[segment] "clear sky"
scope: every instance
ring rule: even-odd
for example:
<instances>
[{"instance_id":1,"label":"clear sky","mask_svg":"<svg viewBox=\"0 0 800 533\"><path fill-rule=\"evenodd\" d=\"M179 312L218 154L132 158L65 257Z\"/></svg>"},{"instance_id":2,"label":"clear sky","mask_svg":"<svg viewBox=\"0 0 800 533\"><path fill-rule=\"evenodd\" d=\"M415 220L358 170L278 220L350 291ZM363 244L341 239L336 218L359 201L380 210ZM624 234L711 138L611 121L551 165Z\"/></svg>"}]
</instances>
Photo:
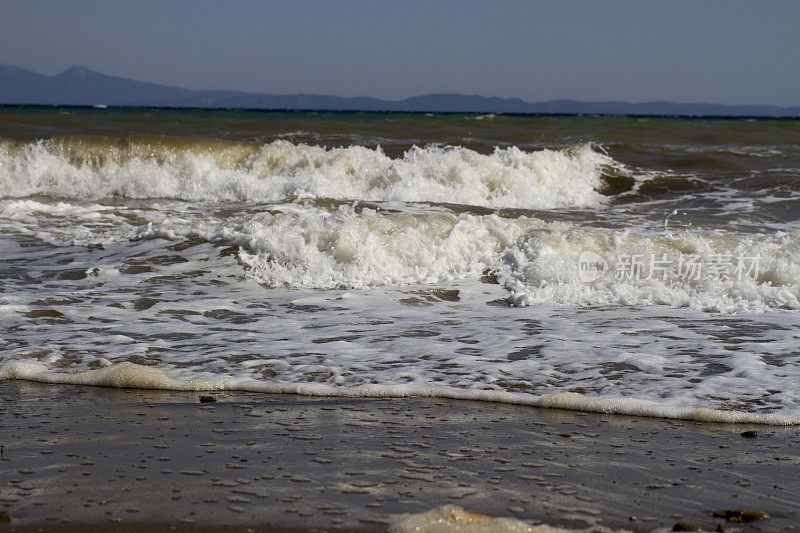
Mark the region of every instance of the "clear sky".
<instances>
[{"instance_id":1,"label":"clear sky","mask_svg":"<svg viewBox=\"0 0 800 533\"><path fill-rule=\"evenodd\" d=\"M0 0L0 62L52 75L77 64L111 75L196 89L227 89L269 93L317 93L397 99L433 92L452 92L521 98L533 102L554 99L708 102L728 104L800 105L800 0L654 1L634 0L470 1L374 1L70 0Z\"/></svg>"}]
</instances>

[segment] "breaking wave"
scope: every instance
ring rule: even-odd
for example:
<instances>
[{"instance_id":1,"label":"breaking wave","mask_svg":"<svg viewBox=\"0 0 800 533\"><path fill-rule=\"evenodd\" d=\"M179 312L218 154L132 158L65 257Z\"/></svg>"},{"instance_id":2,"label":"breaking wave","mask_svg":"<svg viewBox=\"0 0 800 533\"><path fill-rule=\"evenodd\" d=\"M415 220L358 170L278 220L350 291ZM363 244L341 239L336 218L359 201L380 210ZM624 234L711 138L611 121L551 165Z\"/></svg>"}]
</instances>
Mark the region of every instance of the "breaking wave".
<instances>
[{"instance_id":1,"label":"breaking wave","mask_svg":"<svg viewBox=\"0 0 800 533\"><path fill-rule=\"evenodd\" d=\"M341 204L334 212L290 204L271 206L270 211L201 218L191 212L147 222L99 204L75 205L62 202L49 205L32 200L11 200L0 206L0 229L18 231L57 246L101 246L152 239L211 243L235 255L247 276L265 286L311 289L362 289L440 283L468 279L490 280L506 288L510 305L527 306L547 301L570 307L617 305L663 305L714 312L765 311L771 309L800 309L800 231L781 231L763 234L691 230L668 233L643 233L546 221L537 218L440 212L394 212ZM44 216L49 226L28 229ZM587 261L598 271L586 272Z\"/></svg>"},{"instance_id":2,"label":"breaking wave","mask_svg":"<svg viewBox=\"0 0 800 533\"><path fill-rule=\"evenodd\" d=\"M800 309L800 232L779 232L772 234L754 234L681 232L676 234L650 235L542 221L533 217L505 218L496 215L444 214L429 215L385 214L367 208L359 212L346 205L331 213L281 213L257 215L241 225L202 234L207 240L240 245L239 258L251 277L268 286L325 289L428 284L491 275L509 291L511 304L524 306L546 301L572 306L625 305L657 304L716 312L759 311L770 309ZM602 270L589 278L580 268L587 254L603 263Z\"/></svg>"},{"instance_id":3,"label":"breaking wave","mask_svg":"<svg viewBox=\"0 0 800 533\"><path fill-rule=\"evenodd\" d=\"M77 199L96 199L116 196L139 199L160 198L193 201L228 201L273 202L303 196L327 198L449 203L469 205L538 209L602 205L603 169L623 166L587 144L562 149L527 152L515 147L498 149L487 155L462 147L412 147L399 158L391 158L380 150L357 146L330 148L278 141L265 145L211 141L156 138L139 138L120 141L98 138L71 137L30 143L0 141L0 196L17 198L41 195Z\"/></svg>"}]
</instances>

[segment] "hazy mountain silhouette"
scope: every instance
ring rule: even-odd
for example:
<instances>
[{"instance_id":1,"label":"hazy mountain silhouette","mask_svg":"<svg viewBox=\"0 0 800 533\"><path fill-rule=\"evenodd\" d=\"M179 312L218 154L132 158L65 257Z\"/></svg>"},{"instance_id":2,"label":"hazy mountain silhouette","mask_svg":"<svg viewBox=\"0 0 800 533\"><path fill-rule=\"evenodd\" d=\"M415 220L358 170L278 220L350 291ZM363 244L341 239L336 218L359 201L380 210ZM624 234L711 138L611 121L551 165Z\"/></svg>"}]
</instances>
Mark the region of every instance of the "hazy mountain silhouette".
<instances>
[{"instance_id":1,"label":"hazy mountain silhouette","mask_svg":"<svg viewBox=\"0 0 800 533\"><path fill-rule=\"evenodd\" d=\"M430 94L394 101L366 97L346 98L328 95L309 94L276 95L226 91L198 91L110 76L82 67L73 66L55 76L47 76L14 66L0 65L0 104L81 105L183 107L317 110L452 112L501 113L661 115L748 116L800 116L800 106L786 107L759 105L726 105L703 103L675 103L663 101L635 103L613 101L595 102L564 100L530 103L520 99L488 98L476 95L452 94Z\"/></svg>"}]
</instances>

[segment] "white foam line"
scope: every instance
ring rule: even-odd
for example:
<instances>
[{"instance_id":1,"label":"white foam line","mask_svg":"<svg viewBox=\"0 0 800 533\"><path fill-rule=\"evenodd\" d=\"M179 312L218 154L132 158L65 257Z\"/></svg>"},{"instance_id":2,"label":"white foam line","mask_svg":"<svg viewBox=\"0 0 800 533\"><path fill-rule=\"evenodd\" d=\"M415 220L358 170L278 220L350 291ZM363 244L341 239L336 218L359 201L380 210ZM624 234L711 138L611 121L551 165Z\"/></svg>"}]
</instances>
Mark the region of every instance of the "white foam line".
<instances>
[{"instance_id":1,"label":"white foam line","mask_svg":"<svg viewBox=\"0 0 800 533\"><path fill-rule=\"evenodd\" d=\"M56 384L86 385L107 387L187 391L203 391L222 390L322 397L381 398L440 398L501 403L585 412L720 423L782 425L800 425L800 417L776 414L718 410L706 408L677 408L662 405L652 401L611 397L591 397L572 392L558 392L540 396L489 390L462 389L446 386L435 386L372 384L353 387L337 387L323 384L264 382L248 379L203 379L177 380L168 376L164 370L126 362L99 369L70 373L49 371L45 365L36 361L11 361L0 366L0 379L14 379Z\"/></svg>"}]
</instances>

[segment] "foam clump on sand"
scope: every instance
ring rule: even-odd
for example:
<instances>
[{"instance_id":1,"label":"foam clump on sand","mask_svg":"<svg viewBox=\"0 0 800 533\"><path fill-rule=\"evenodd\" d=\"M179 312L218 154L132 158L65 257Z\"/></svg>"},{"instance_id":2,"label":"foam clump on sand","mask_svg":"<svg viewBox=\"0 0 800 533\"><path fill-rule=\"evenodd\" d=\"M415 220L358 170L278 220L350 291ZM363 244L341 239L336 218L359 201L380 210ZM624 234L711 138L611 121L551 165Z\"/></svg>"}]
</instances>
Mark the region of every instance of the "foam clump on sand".
<instances>
[{"instance_id":1,"label":"foam clump on sand","mask_svg":"<svg viewBox=\"0 0 800 533\"><path fill-rule=\"evenodd\" d=\"M731 410L722 410L707 408L686 408L644 400L640 400L633 398L604 398L592 397L572 392L560 392L543 396L537 405L548 408L622 415L691 420L703 422L750 424L791 425L800 424L800 419L796 416L771 413L754 413Z\"/></svg>"},{"instance_id":2,"label":"foam clump on sand","mask_svg":"<svg viewBox=\"0 0 800 533\"><path fill-rule=\"evenodd\" d=\"M0 379L18 379L48 383L55 383L125 388L177 390L201 390L210 387L196 379L189 382L180 382L171 378L161 369L125 362L116 364L103 368L74 373L63 373L50 371L45 365L36 361L12 361L0 366Z\"/></svg>"},{"instance_id":3,"label":"foam clump on sand","mask_svg":"<svg viewBox=\"0 0 800 533\"><path fill-rule=\"evenodd\" d=\"M435 533L439 532L478 533L520 533L524 532L539 533L568 533L569 530L543 525L533 526L521 521L510 518L496 518L480 514L471 513L458 506L450 505L444 505L423 513L402 516L390 529L390 533L409 533L416 532Z\"/></svg>"}]
</instances>

